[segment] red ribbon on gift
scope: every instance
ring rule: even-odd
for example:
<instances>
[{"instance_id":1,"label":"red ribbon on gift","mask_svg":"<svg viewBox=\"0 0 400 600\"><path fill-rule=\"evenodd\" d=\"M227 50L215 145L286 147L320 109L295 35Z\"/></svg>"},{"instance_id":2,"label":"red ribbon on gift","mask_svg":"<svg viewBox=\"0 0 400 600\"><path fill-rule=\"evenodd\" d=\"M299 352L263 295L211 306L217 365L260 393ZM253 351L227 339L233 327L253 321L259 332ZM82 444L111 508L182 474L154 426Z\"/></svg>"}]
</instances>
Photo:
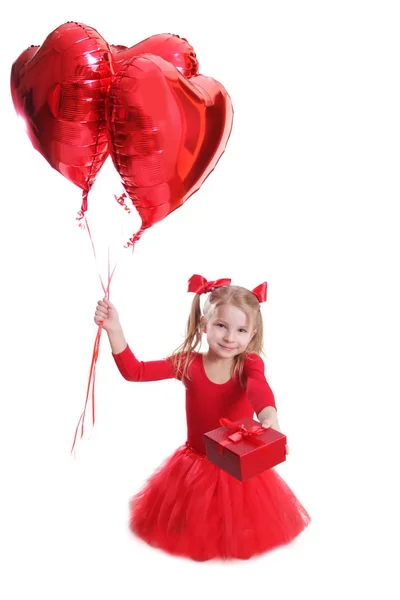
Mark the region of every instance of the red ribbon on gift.
<instances>
[{"instance_id":1,"label":"red ribbon on gift","mask_svg":"<svg viewBox=\"0 0 400 600\"><path fill-rule=\"evenodd\" d=\"M258 437L260 434L265 433L266 429L260 425L254 425L248 428L238 422L233 422L226 418L220 418L220 425L228 429L232 432L226 440L219 442L220 445L219 452L222 453L224 448L232 443L236 443L243 440L247 440L252 443L259 446L264 446L265 442Z\"/></svg>"}]
</instances>

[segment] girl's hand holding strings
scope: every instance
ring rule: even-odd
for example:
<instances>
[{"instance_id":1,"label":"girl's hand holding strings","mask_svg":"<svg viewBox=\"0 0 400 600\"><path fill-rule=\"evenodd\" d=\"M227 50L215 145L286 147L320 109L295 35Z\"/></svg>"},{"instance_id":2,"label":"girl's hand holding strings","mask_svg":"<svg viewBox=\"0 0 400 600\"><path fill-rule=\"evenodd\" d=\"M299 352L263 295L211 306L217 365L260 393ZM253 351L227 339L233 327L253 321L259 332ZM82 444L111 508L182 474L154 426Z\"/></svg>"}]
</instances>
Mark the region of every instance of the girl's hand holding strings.
<instances>
[{"instance_id":1,"label":"girl's hand holding strings","mask_svg":"<svg viewBox=\"0 0 400 600\"><path fill-rule=\"evenodd\" d=\"M119 319L118 313L115 307L108 299L104 298L103 300L98 301L95 312L94 321L97 325L103 324L103 328L107 333L119 330L121 327Z\"/></svg>"}]
</instances>

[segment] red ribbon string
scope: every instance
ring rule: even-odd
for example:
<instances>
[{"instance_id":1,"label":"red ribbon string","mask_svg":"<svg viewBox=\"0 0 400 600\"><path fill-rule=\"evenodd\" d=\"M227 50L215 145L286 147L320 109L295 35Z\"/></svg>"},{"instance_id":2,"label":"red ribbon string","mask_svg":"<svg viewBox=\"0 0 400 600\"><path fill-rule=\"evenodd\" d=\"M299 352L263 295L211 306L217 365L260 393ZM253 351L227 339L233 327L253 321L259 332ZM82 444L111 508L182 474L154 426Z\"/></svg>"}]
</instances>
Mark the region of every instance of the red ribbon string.
<instances>
[{"instance_id":1,"label":"red ribbon string","mask_svg":"<svg viewBox=\"0 0 400 600\"><path fill-rule=\"evenodd\" d=\"M112 277L113 277L117 264L116 263L110 276L110 263L109 248L108 251L108 283L106 288L104 284L99 270L99 276L101 285L106 298L110 297L109 296L109 289ZM92 247L96 262L98 267L98 261L96 252L93 240L86 216L84 216L86 228L88 232Z\"/></svg>"},{"instance_id":2,"label":"red ribbon string","mask_svg":"<svg viewBox=\"0 0 400 600\"><path fill-rule=\"evenodd\" d=\"M84 426L86 411L90 396L92 400L91 404L92 410L92 423L94 426L95 420L95 388L96 368L99 352L101 334L103 327L103 323L100 323L96 336L93 349L84 409L79 419L76 429L71 452L72 455L76 442L79 428L81 425L81 431L80 438L82 439L84 431ZM77 220L80 221L79 226L87 229L96 262L98 267L98 263L97 256L92 236L86 216L87 204L87 193L84 192L81 210L78 214ZM117 262L111 272L110 261L110 249L108 249L108 277L107 286L105 286L98 268L100 281L105 297L109 300L110 286L117 264ZM124 247L126 248L131 246L133 250L136 243L141 237L146 228L142 226L138 232L133 236ZM129 214L130 210L124 201L126 194L122 194L119 198L115 197L118 203L123 206ZM81 222L84 218L84 224Z\"/></svg>"},{"instance_id":3,"label":"red ribbon string","mask_svg":"<svg viewBox=\"0 0 400 600\"><path fill-rule=\"evenodd\" d=\"M83 411L79 419L76 429L73 444L71 450L71 455L74 450L77 438L79 427L81 424L81 431L80 438L82 439L84 432L84 424L87 406L90 396L92 400L91 404L92 408L92 424L94 427L95 419L95 388L96 368L99 352L101 334L103 327L103 323L101 322L98 328L94 344L90 369L85 403ZM116 263L111 273L110 262L110 251L108 248L108 277L107 286L105 286L102 278L100 272L99 273L100 282L106 298L109 299L110 288L110 284L114 274L117 264ZM94 245L89 226L85 214L84 216L85 222L96 261L97 265L97 256Z\"/></svg>"},{"instance_id":4,"label":"red ribbon string","mask_svg":"<svg viewBox=\"0 0 400 600\"><path fill-rule=\"evenodd\" d=\"M94 345L91 364L88 384L86 398L85 402L84 409L79 419L76 429L73 444L71 450L71 455L74 449L77 437L79 426L81 423L81 433L80 438L82 438L84 433L84 423L86 410L89 398L91 391L92 397L92 423L94 426L95 420L95 397L94 393L95 381L95 372L97 360L99 352L100 340L102 329L102 324L100 324L97 333Z\"/></svg>"}]
</instances>

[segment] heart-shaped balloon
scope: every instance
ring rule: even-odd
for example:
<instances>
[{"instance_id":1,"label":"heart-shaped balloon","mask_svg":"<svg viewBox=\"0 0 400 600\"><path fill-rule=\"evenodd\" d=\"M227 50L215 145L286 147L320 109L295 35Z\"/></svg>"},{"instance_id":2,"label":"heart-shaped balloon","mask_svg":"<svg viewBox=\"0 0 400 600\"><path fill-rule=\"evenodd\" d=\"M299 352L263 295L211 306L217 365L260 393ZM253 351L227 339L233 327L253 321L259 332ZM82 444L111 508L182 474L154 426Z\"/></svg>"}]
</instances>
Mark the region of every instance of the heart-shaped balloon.
<instances>
[{"instance_id":1,"label":"heart-shaped balloon","mask_svg":"<svg viewBox=\"0 0 400 600\"><path fill-rule=\"evenodd\" d=\"M185 77L189 78L198 74L198 63L195 52L193 48L186 39L172 34L159 34L150 37L130 48L123 46L110 46L113 54L113 63L115 72L117 72L124 62L136 56L149 53L159 56L174 65Z\"/></svg>"},{"instance_id":2,"label":"heart-shaped balloon","mask_svg":"<svg viewBox=\"0 0 400 600\"><path fill-rule=\"evenodd\" d=\"M15 109L26 120L27 132L33 145L56 170L83 190L83 212L87 207L87 196L101 167L108 155L108 143L105 113L105 103L112 76L112 55L107 42L92 28L79 23L66 23L52 32L41 46L28 48L13 64L11 75L11 91Z\"/></svg>"},{"instance_id":3,"label":"heart-shaped balloon","mask_svg":"<svg viewBox=\"0 0 400 600\"><path fill-rule=\"evenodd\" d=\"M107 103L107 116L110 139L110 151L114 164L120 175L127 194L141 216L142 228L129 242L133 245L145 229L164 218L181 205L196 191L214 168L225 149L232 126L233 112L230 98L222 85L213 79L200 75L187 79L170 63L158 56L148 54L126 60L113 78Z\"/></svg>"}]
</instances>

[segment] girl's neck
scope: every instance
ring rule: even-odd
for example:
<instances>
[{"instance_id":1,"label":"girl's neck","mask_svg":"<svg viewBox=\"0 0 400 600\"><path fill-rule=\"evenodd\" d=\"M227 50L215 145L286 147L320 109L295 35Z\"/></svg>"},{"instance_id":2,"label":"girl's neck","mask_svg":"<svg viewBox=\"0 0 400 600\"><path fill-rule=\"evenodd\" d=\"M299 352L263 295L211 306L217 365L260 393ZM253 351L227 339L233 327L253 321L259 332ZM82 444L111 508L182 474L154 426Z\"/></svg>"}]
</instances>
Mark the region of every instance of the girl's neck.
<instances>
[{"instance_id":1,"label":"girl's neck","mask_svg":"<svg viewBox=\"0 0 400 600\"><path fill-rule=\"evenodd\" d=\"M234 358L224 358L220 357L211 350L210 349L205 353L203 354L204 360L209 364L219 368L228 370L233 366Z\"/></svg>"}]
</instances>

